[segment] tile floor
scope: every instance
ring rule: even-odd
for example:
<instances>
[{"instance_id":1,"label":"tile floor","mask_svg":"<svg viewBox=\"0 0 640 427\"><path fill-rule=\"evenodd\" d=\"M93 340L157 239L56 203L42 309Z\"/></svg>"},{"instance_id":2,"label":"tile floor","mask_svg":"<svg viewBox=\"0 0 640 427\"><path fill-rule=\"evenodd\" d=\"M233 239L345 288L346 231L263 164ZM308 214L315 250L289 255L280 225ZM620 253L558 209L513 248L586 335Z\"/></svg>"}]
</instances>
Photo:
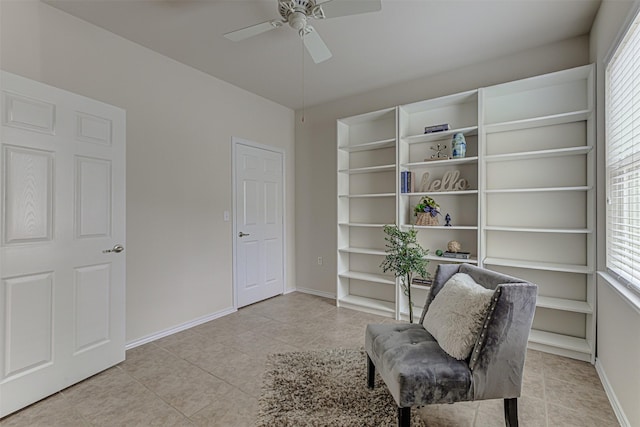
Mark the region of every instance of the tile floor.
<instances>
[{"instance_id":1,"label":"tile floor","mask_svg":"<svg viewBox=\"0 0 640 427\"><path fill-rule=\"evenodd\" d=\"M363 347L366 323L394 321L365 313L335 307L334 301L301 293L290 293L244 308L235 313L128 351L126 361L118 365L1 420L0 426L66 426L250 426L254 424L266 355L270 353L341 347L350 348ZM595 370L590 364L530 350L527 355L522 398L518 399L521 426L598 426L619 426ZM483 427L504 426L502 400L427 406L421 412L429 426L479 426Z\"/></svg>"}]
</instances>

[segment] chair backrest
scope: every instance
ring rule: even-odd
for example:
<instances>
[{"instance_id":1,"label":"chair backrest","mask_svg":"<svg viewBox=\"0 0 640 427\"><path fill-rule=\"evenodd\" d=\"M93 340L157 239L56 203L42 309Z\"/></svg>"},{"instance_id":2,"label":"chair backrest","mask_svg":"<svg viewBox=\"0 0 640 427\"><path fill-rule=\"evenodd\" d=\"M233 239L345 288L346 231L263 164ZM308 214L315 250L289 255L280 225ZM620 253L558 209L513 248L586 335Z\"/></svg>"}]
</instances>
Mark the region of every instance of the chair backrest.
<instances>
[{"instance_id":1,"label":"chair backrest","mask_svg":"<svg viewBox=\"0 0 640 427\"><path fill-rule=\"evenodd\" d=\"M468 361L473 373L474 400L519 397L521 390L523 370L528 338L536 305L537 285L517 278L467 264L439 264L420 321L422 323L430 304L447 281L456 273L460 272L468 274L479 284L488 289L496 290L490 307L485 317L482 328L476 338L476 343Z\"/></svg>"}]
</instances>

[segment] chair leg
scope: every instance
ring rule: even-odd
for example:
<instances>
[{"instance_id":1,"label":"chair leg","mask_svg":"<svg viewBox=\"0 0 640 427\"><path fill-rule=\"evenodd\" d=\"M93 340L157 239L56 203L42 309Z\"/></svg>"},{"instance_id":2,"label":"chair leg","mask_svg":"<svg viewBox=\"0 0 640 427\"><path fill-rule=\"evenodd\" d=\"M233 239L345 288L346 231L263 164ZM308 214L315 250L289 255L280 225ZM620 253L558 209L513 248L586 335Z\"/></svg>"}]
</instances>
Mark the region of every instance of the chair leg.
<instances>
[{"instance_id":1,"label":"chair leg","mask_svg":"<svg viewBox=\"0 0 640 427\"><path fill-rule=\"evenodd\" d=\"M504 410L506 427L518 427L517 399L518 398L511 398L509 399L504 399Z\"/></svg>"},{"instance_id":2,"label":"chair leg","mask_svg":"<svg viewBox=\"0 0 640 427\"><path fill-rule=\"evenodd\" d=\"M398 410L398 427L410 427L411 421L411 407L405 407L403 408L399 407Z\"/></svg>"},{"instance_id":3,"label":"chair leg","mask_svg":"<svg viewBox=\"0 0 640 427\"><path fill-rule=\"evenodd\" d=\"M372 361L369 355L367 353L367 384L369 389L373 389L374 388L375 378L375 366Z\"/></svg>"}]
</instances>

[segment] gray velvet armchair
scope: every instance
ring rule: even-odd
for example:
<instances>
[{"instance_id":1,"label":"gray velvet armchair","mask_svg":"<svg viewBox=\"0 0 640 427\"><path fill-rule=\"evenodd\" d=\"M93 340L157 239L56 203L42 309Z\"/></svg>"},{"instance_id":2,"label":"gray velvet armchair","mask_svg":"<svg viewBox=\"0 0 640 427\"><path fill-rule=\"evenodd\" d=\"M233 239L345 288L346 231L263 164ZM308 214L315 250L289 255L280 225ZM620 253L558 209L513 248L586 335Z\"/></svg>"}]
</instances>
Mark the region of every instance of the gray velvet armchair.
<instances>
[{"instance_id":1,"label":"gray velvet armchair","mask_svg":"<svg viewBox=\"0 0 640 427\"><path fill-rule=\"evenodd\" d=\"M410 426L410 407L425 405L491 399L504 399L505 420L507 427L518 426L517 399L520 396L527 343L536 303L537 285L468 264L442 264L438 266L419 324L371 324L366 327L365 347L368 365L368 387L373 388L376 368L389 389L398 407L398 426ZM434 338L422 325L430 305L448 280L457 272L467 273L477 283L494 292L480 331L475 338L475 344L468 359L457 360L445 352Z\"/></svg>"}]
</instances>

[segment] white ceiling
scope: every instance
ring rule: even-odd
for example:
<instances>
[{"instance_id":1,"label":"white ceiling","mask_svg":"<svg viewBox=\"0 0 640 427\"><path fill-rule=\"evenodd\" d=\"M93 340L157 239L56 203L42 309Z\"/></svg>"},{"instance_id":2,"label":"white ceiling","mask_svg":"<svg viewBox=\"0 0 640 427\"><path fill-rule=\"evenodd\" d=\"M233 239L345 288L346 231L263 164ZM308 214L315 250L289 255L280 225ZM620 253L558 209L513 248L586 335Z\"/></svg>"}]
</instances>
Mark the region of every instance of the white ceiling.
<instances>
[{"instance_id":1,"label":"white ceiling","mask_svg":"<svg viewBox=\"0 0 640 427\"><path fill-rule=\"evenodd\" d=\"M301 40L293 29L285 26L240 42L232 42L223 37L224 33L279 17L276 0L48 0L49 4L137 43L228 82L293 109L300 109L303 104L303 59L304 63L304 103L306 107L419 77L438 73L588 33L601 0L382 0L382 11L311 22L333 53L332 59L316 65L303 49Z\"/></svg>"}]
</instances>

